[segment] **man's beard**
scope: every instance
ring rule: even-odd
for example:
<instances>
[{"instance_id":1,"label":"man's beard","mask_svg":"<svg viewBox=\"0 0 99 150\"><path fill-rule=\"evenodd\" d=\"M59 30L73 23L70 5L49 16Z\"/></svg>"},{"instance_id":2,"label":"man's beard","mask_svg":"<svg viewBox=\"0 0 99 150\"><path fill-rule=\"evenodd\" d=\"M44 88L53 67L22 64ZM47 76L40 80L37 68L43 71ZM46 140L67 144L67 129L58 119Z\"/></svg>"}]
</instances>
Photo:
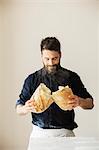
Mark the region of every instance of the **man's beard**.
<instances>
[{"instance_id":1,"label":"man's beard","mask_svg":"<svg viewBox=\"0 0 99 150\"><path fill-rule=\"evenodd\" d=\"M46 66L44 65L45 70L50 74L52 74L56 73L60 65L61 64L57 64L53 65L48 65Z\"/></svg>"}]
</instances>

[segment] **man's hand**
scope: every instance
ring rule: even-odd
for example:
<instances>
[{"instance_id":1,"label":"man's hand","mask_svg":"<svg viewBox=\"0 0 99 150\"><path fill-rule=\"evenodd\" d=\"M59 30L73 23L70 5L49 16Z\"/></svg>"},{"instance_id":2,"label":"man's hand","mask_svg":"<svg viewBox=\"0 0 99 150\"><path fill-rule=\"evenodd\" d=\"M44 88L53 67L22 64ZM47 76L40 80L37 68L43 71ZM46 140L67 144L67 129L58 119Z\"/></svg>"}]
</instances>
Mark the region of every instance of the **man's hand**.
<instances>
[{"instance_id":1,"label":"man's hand","mask_svg":"<svg viewBox=\"0 0 99 150\"><path fill-rule=\"evenodd\" d=\"M24 115L30 113L31 112L35 112L36 104L34 100L32 99L28 100L25 104L26 105L17 105L16 109L18 114L20 115Z\"/></svg>"},{"instance_id":2,"label":"man's hand","mask_svg":"<svg viewBox=\"0 0 99 150\"><path fill-rule=\"evenodd\" d=\"M78 96L74 95L67 97L69 98L68 103L68 107L72 108L72 109L80 105L80 98Z\"/></svg>"},{"instance_id":3,"label":"man's hand","mask_svg":"<svg viewBox=\"0 0 99 150\"><path fill-rule=\"evenodd\" d=\"M84 109L92 109L94 107L93 100L90 98L84 98L86 99L76 96L78 95L75 95L67 97L69 98L68 105L69 106L71 106L69 107L73 109L78 106Z\"/></svg>"}]
</instances>

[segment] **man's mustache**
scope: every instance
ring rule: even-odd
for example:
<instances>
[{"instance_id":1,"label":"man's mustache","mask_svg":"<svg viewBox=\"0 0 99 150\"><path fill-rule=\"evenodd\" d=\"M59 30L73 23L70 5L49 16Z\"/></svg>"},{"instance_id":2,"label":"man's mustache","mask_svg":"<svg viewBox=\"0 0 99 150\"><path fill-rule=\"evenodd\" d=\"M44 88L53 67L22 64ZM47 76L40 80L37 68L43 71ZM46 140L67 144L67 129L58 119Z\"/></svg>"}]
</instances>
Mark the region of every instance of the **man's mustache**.
<instances>
[{"instance_id":1,"label":"man's mustache","mask_svg":"<svg viewBox=\"0 0 99 150\"><path fill-rule=\"evenodd\" d=\"M47 65L47 67L57 67L57 65Z\"/></svg>"}]
</instances>

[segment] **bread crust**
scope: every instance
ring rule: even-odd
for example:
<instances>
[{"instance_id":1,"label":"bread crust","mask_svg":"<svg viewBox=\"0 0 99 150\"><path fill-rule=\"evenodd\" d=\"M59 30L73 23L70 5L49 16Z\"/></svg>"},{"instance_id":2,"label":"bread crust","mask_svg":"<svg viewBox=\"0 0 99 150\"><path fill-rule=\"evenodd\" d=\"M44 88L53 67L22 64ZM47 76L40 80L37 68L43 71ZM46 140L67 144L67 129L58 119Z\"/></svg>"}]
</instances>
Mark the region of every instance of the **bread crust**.
<instances>
[{"instance_id":1,"label":"bread crust","mask_svg":"<svg viewBox=\"0 0 99 150\"><path fill-rule=\"evenodd\" d=\"M52 96L56 104L63 110L71 110L72 108L72 106L71 108L69 104L68 106L69 96L73 96L73 93L71 88L68 87L70 86L64 86L66 87L62 87L60 88L59 86L59 90L55 92L52 93Z\"/></svg>"},{"instance_id":2,"label":"bread crust","mask_svg":"<svg viewBox=\"0 0 99 150\"><path fill-rule=\"evenodd\" d=\"M51 90L48 88L47 88L45 84L41 83L36 90L31 98L32 99L34 99L36 105L35 109L35 113L40 113L44 111L53 103L53 99L51 94Z\"/></svg>"},{"instance_id":3,"label":"bread crust","mask_svg":"<svg viewBox=\"0 0 99 150\"><path fill-rule=\"evenodd\" d=\"M51 90L43 83L41 83L35 91L31 98L32 99L34 100L36 105L35 106L35 110L32 112L37 113L41 113L43 112L50 107L50 106L54 101L61 109L66 111L67 110L71 110L72 108L72 106L71 108L69 104L68 106L69 96L73 96L73 93L71 88L68 87L70 86L64 86L66 87L60 86L59 85L59 90L56 91L51 94Z\"/></svg>"}]
</instances>

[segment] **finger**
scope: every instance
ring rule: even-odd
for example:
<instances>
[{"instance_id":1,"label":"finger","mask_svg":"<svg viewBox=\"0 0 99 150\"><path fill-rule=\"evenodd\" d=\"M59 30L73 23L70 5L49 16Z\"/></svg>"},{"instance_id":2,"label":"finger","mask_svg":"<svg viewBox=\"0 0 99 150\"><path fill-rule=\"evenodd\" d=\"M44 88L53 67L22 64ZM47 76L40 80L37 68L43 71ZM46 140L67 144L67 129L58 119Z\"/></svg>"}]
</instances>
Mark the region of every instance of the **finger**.
<instances>
[{"instance_id":1,"label":"finger","mask_svg":"<svg viewBox=\"0 0 99 150\"><path fill-rule=\"evenodd\" d=\"M27 105L25 106L30 106L34 105L34 102L36 101L32 100L28 100L25 104Z\"/></svg>"},{"instance_id":2,"label":"finger","mask_svg":"<svg viewBox=\"0 0 99 150\"><path fill-rule=\"evenodd\" d=\"M69 95L68 98L70 99L74 99L75 97L75 95Z\"/></svg>"},{"instance_id":3,"label":"finger","mask_svg":"<svg viewBox=\"0 0 99 150\"><path fill-rule=\"evenodd\" d=\"M27 105L31 102L30 101L31 100L26 101L25 105Z\"/></svg>"},{"instance_id":4,"label":"finger","mask_svg":"<svg viewBox=\"0 0 99 150\"><path fill-rule=\"evenodd\" d=\"M66 103L71 104L75 104L77 102L74 100L70 100Z\"/></svg>"},{"instance_id":5,"label":"finger","mask_svg":"<svg viewBox=\"0 0 99 150\"><path fill-rule=\"evenodd\" d=\"M31 99L26 102L30 103L36 100L33 99Z\"/></svg>"}]
</instances>

